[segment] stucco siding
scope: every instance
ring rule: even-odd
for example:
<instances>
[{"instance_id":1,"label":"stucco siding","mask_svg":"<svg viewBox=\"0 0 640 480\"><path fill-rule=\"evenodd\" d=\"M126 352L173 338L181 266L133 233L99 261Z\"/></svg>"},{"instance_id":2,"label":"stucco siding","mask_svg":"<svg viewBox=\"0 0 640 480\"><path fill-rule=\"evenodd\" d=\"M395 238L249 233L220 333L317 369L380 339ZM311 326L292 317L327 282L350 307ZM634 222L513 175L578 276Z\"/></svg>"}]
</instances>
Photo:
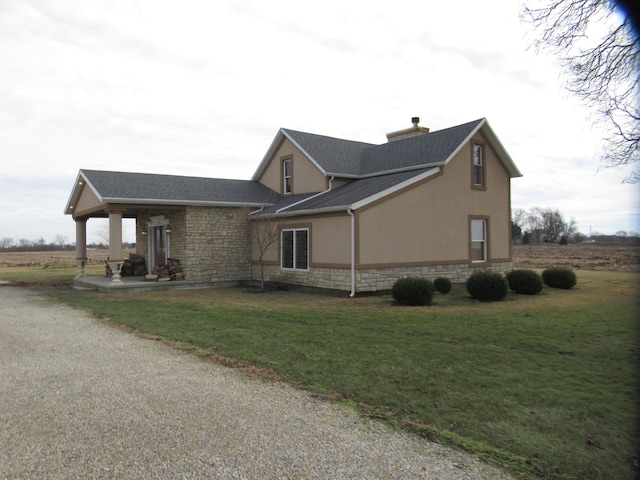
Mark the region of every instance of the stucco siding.
<instances>
[{"instance_id":1,"label":"stucco siding","mask_svg":"<svg viewBox=\"0 0 640 480\"><path fill-rule=\"evenodd\" d=\"M82 216L83 214L88 213L103 205L102 203L91 189L90 187L84 186L80 195L76 203L74 213L74 217Z\"/></svg>"},{"instance_id":2,"label":"stucco siding","mask_svg":"<svg viewBox=\"0 0 640 480\"><path fill-rule=\"evenodd\" d=\"M351 238L351 231L350 218L346 212L342 214L320 216L298 217L277 222L278 230L294 228L308 228L310 233L310 268L326 266L350 266ZM279 265L280 261L279 254L279 238L264 254L263 261ZM252 249L252 262L259 262L259 250L255 238L258 229L263 226L254 224L253 228Z\"/></svg>"},{"instance_id":3,"label":"stucco siding","mask_svg":"<svg viewBox=\"0 0 640 480\"><path fill-rule=\"evenodd\" d=\"M292 186L294 194L322 191L326 189L326 178L310 160L289 140L285 139L276 151L263 171L259 181L276 192L282 192L282 176L281 163L283 158L291 158L292 162L292 166L293 182Z\"/></svg>"},{"instance_id":4,"label":"stucco siding","mask_svg":"<svg viewBox=\"0 0 640 480\"><path fill-rule=\"evenodd\" d=\"M489 147L485 150L486 190L471 189L471 147L469 143L443 169L442 174L431 177L378 203L364 208L358 212L358 265L376 265L461 262L469 259L469 216L483 216L489 219L489 235L490 258L507 260L510 256L510 239L509 208L510 196L509 177Z\"/></svg>"}]
</instances>

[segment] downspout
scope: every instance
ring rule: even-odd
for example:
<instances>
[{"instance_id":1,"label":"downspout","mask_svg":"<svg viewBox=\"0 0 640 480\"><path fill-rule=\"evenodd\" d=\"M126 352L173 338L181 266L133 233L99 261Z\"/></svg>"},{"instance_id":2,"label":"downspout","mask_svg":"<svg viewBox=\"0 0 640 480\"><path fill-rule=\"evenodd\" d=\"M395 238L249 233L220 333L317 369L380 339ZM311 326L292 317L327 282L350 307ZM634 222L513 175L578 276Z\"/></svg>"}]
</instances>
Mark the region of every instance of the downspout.
<instances>
[{"instance_id":1,"label":"downspout","mask_svg":"<svg viewBox=\"0 0 640 480\"><path fill-rule=\"evenodd\" d=\"M349 296L352 298L356 295L356 279L355 256L355 216L351 208L352 207L347 208L347 212L351 217L351 292Z\"/></svg>"}]
</instances>

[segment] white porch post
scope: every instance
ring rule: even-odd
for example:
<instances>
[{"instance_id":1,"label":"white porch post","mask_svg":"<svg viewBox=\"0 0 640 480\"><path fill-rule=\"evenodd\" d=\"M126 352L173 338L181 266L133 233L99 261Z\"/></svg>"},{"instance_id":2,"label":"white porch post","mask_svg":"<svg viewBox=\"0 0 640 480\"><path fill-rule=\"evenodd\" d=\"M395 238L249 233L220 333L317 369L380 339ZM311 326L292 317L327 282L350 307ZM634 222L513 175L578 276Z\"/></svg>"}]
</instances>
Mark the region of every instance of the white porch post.
<instances>
[{"instance_id":1,"label":"white porch post","mask_svg":"<svg viewBox=\"0 0 640 480\"><path fill-rule=\"evenodd\" d=\"M85 277L85 267L87 259L86 248L86 234L87 218L75 218L76 226L76 258L75 258L78 269L78 273L76 278Z\"/></svg>"},{"instance_id":2,"label":"white porch post","mask_svg":"<svg viewBox=\"0 0 640 480\"><path fill-rule=\"evenodd\" d=\"M112 281L114 283L121 282L121 271L123 262L122 253L122 211L116 211L112 210L108 212L109 216L109 260L108 262L113 274Z\"/></svg>"}]
</instances>

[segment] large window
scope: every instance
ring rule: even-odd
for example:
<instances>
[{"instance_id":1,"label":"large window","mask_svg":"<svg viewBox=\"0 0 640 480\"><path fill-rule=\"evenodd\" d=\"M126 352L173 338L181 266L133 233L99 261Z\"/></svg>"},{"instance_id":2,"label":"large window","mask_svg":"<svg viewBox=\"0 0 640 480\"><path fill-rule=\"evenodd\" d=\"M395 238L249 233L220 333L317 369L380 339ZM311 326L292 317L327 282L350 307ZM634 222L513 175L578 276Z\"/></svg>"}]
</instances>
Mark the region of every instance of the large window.
<instances>
[{"instance_id":1,"label":"large window","mask_svg":"<svg viewBox=\"0 0 640 480\"><path fill-rule=\"evenodd\" d=\"M477 187L480 186L484 186L484 171L483 146L479 144L473 144L473 185Z\"/></svg>"},{"instance_id":2,"label":"large window","mask_svg":"<svg viewBox=\"0 0 640 480\"><path fill-rule=\"evenodd\" d=\"M483 219L472 219L470 224L471 230L471 235L470 254L472 262L487 262L487 220Z\"/></svg>"},{"instance_id":3,"label":"large window","mask_svg":"<svg viewBox=\"0 0 640 480\"><path fill-rule=\"evenodd\" d=\"M308 229L289 229L281 231L281 268L285 269L302 270L308 270L309 261L308 246Z\"/></svg>"},{"instance_id":4,"label":"large window","mask_svg":"<svg viewBox=\"0 0 640 480\"><path fill-rule=\"evenodd\" d=\"M282 162L283 190L283 194L292 194L292 188L291 159L284 159Z\"/></svg>"}]
</instances>

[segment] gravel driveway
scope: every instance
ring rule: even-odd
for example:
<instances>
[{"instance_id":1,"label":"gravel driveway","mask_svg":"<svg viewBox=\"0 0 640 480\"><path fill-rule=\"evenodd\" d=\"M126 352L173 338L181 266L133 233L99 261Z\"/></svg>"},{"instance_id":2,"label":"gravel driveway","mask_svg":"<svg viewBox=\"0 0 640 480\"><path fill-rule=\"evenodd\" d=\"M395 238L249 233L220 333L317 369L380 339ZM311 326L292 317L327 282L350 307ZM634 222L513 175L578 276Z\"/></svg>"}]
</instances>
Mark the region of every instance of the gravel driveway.
<instances>
[{"instance_id":1,"label":"gravel driveway","mask_svg":"<svg viewBox=\"0 0 640 480\"><path fill-rule=\"evenodd\" d=\"M508 479L504 474L468 456L394 431L338 406L322 402L281 383L257 379L156 342L120 330L66 306L53 305L31 290L0 286L0 479L88 478L339 479L343 478L382 479Z\"/></svg>"}]
</instances>

